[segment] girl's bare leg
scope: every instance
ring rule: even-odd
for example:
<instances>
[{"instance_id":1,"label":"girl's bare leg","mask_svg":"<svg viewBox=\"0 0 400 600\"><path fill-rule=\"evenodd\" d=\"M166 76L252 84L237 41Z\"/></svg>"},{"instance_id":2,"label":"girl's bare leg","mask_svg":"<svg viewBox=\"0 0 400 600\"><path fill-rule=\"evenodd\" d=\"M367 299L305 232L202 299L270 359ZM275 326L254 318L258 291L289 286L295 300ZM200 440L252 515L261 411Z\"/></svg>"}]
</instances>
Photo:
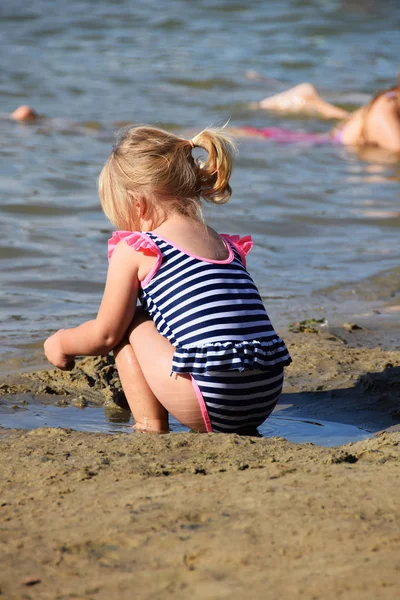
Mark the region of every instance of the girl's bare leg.
<instances>
[{"instance_id":1,"label":"girl's bare leg","mask_svg":"<svg viewBox=\"0 0 400 600\"><path fill-rule=\"evenodd\" d=\"M174 348L169 341L158 333L153 321L144 315L142 311L138 311L129 334L129 339L121 343L114 351L116 364L124 391L136 424L135 429L141 431L159 433L168 433L168 413L170 413L180 422L191 429L202 432L206 430L199 403L189 375L171 375L171 367Z\"/></svg>"},{"instance_id":2,"label":"girl's bare leg","mask_svg":"<svg viewBox=\"0 0 400 600\"><path fill-rule=\"evenodd\" d=\"M114 351L115 360L122 386L135 422L135 429L138 431L153 431L156 433L168 433L169 429L168 418L168 414L166 410L157 399L149 387L144 377L131 345L128 340L121 343Z\"/></svg>"},{"instance_id":3,"label":"girl's bare leg","mask_svg":"<svg viewBox=\"0 0 400 600\"><path fill-rule=\"evenodd\" d=\"M322 99L313 85L309 83L303 83L286 91L261 100L255 107L268 110L286 112L312 114L331 119L341 119L347 117L350 113L334 105L327 102Z\"/></svg>"}]
</instances>

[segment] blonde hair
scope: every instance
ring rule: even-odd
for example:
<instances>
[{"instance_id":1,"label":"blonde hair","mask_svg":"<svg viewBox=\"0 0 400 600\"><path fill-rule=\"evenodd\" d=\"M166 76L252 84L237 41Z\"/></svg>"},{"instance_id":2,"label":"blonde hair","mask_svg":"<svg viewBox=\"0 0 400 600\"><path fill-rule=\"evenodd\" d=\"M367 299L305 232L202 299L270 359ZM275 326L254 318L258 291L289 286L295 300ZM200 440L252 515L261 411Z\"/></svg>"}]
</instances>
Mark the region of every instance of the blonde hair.
<instances>
[{"instance_id":1,"label":"blonde hair","mask_svg":"<svg viewBox=\"0 0 400 600\"><path fill-rule=\"evenodd\" d=\"M157 214L164 216L175 210L190 217L202 220L201 199L216 204L224 204L230 199L232 191L229 183L235 146L227 134L221 130L205 129L190 140L180 138L175 135L153 127L141 126L127 129L121 133L112 153L102 170L99 179L99 194L104 213L117 228L131 230L137 228L134 205L139 200L144 201L145 211L151 219ZM193 158L192 151L195 146L206 150L207 156L205 160Z\"/></svg>"}]
</instances>

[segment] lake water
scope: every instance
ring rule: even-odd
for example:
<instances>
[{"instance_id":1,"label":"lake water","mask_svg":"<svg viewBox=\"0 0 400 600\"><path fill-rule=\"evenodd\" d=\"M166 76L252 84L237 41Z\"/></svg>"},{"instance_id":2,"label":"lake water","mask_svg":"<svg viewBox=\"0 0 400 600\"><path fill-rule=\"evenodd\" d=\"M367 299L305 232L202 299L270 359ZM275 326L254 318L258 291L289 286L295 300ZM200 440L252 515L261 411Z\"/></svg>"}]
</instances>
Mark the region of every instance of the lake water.
<instances>
[{"instance_id":1,"label":"lake water","mask_svg":"<svg viewBox=\"0 0 400 600\"><path fill-rule=\"evenodd\" d=\"M19 124L5 118L0 120L0 287L1 353L28 354L53 330L74 325L96 314L106 273L106 248L111 229L100 211L96 179L113 143L116 122L125 121L194 130L220 124L286 127L296 131L328 131L332 124L309 118L291 118L253 110L250 103L303 81L312 81L327 99L351 108L367 100L377 89L394 84L400 47L400 11L396 1L350 0L285 0L262 2L252 0L154 1L32 0L28 3L17 0L0 6L0 112L6 114L21 104L29 104L48 119L34 124ZM240 151L232 181L234 196L229 204L209 212L211 224L221 232L253 235L255 246L248 263L265 300L270 317L279 328L294 319L363 313L399 293L400 165L377 160L366 162L350 151L335 145L279 144L267 140L247 139L240 141ZM252 81L245 76L251 68L270 78L266 81Z\"/></svg>"}]
</instances>

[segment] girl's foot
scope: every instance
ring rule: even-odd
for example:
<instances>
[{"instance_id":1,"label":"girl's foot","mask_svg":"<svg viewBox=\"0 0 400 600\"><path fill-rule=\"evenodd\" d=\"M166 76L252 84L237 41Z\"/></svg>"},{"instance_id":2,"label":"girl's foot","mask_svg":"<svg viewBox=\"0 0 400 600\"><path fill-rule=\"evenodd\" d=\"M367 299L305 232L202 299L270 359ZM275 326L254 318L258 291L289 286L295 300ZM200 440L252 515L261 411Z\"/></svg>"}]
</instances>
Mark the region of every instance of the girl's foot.
<instances>
[{"instance_id":1,"label":"girl's foot","mask_svg":"<svg viewBox=\"0 0 400 600\"><path fill-rule=\"evenodd\" d=\"M133 433L159 434L169 434L169 428L168 423L158 420L150 420L145 418L143 423L139 422L136 422L133 427Z\"/></svg>"}]
</instances>

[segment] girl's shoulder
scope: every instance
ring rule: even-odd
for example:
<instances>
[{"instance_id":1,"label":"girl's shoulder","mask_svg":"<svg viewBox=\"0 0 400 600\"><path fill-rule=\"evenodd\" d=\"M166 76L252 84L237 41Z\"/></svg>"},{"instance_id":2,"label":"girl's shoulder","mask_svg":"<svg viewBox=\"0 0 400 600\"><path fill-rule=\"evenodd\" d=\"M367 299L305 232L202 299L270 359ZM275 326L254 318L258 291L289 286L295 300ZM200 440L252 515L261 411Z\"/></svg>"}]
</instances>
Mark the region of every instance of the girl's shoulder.
<instances>
[{"instance_id":1,"label":"girl's shoulder","mask_svg":"<svg viewBox=\"0 0 400 600\"><path fill-rule=\"evenodd\" d=\"M251 236L249 235L241 237L239 235L219 234L223 239L236 249L241 259L244 266L246 266L246 257L252 248L254 244Z\"/></svg>"},{"instance_id":2,"label":"girl's shoulder","mask_svg":"<svg viewBox=\"0 0 400 600\"><path fill-rule=\"evenodd\" d=\"M133 232L129 231L114 231L108 243L108 257L110 262L112 256L118 253L117 264L115 267L136 273L137 276L142 285L146 285L162 263L162 253L156 243L151 239L147 233L137 231ZM124 244L119 243L124 241Z\"/></svg>"},{"instance_id":3,"label":"girl's shoulder","mask_svg":"<svg viewBox=\"0 0 400 600\"><path fill-rule=\"evenodd\" d=\"M111 238L108 241L108 259L110 260L117 246L121 241L125 242L128 246L137 251L158 256L160 252L156 244L146 233L137 231L114 231Z\"/></svg>"},{"instance_id":4,"label":"girl's shoulder","mask_svg":"<svg viewBox=\"0 0 400 600\"><path fill-rule=\"evenodd\" d=\"M251 236L248 235L241 237L239 235L221 234L219 236L237 248L241 252L245 255L249 253L252 248L254 244Z\"/></svg>"}]
</instances>

